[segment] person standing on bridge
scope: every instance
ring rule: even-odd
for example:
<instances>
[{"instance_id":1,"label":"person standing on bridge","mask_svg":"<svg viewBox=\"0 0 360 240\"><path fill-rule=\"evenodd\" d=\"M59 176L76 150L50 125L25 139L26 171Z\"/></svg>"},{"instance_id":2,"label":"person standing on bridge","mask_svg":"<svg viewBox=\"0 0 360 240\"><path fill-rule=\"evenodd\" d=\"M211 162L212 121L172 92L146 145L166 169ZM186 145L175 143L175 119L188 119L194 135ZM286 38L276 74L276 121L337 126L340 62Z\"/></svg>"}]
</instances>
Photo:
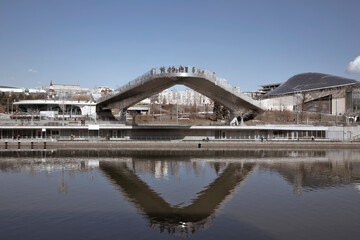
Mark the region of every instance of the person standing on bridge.
<instances>
[{"instance_id":1,"label":"person standing on bridge","mask_svg":"<svg viewBox=\"0 0 360 240\"><path fill-rule=\"evenodd\" d=\"M192 69L192 73L195 73L195 66L193 66Z\"/></svg>"},{"instance_id":2,"label":"person standing on bridge","mask_svg":"<svg viewBox=\"0 0 360 240\"><path fill-rule=\"evenodd\" d=\"M188 66L185 66L185 72L188 73Z\"/></svg>"}]
</instances>

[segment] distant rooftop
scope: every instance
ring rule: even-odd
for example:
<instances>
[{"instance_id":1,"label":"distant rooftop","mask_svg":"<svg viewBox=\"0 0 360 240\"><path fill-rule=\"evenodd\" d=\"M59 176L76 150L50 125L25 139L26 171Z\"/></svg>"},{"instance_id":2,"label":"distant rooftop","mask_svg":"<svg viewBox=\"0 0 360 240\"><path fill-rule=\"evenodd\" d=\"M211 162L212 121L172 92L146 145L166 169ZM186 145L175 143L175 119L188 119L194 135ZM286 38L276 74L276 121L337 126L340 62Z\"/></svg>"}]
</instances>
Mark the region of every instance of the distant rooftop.
<instances>
[{"instance_id":1,"label":"distant rooftop","mask_svg":"<svg viewBox=\"0 0 360 240\"><path fill-rule=\"evenodd\" d=\"M320 73L304 73L293 76L284 83L272 91L263 96L271 96L285 94L297 92L302 91L309 91L319 89L349 85L357 83L357 81L353 79L350 79L337 76Z\"/></svg>"},{"instance_id":2,"label":"distant rooftop","mask_svg":"<svg viewBox=\"0 0 360 240\"><path fill-rule=\"evenodd\" d=\"M17 89L16 87L8 86L0 86L0 88L4 88Z\"/></svg>"},{"instance_id":3,"label":"distant rooftop","mask_svg":"<svg viewBox=\"0 0 360 240\"><path fill-rule=\"evenodd\" d=\"M271 84L259 85L259 86L263 88L276 87L280 86L282 83L275 83Z\"/></svg>"},{"instance_id":4,"label":"distant rooftop","mask_svg":"<svg viewBox=\"0 0 360 240\"><path fill-rule=\"evenodd\" d=\"M92 101L88 101L70 100L56 100L42 99L39 99L35 100L21 100L13 103L16 105L50 105L54 104L59 105L81 105L85 106L96 105L96 103Z\"/></svg>"},{"instance_id":5,"label":"distant rooftop","mask_svg":"<svg viewBox=\"0 0 360 240\"><path fill-rule=\"evenodd\" d=\"M261 89L257 90L257 93L261 95L267 94L267 93L272 91L280 86L283 83L274 83L272 84L260 85L260 87L263 87Z\"/></svg>"}]
</instances>

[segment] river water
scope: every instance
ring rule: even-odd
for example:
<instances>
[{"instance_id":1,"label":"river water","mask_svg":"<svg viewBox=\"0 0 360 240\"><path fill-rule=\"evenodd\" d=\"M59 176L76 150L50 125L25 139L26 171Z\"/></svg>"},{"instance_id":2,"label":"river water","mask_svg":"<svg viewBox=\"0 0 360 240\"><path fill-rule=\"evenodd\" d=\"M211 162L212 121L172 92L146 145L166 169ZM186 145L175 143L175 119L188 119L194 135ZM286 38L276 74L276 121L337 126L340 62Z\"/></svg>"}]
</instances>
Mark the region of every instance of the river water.
<instances>
[{"instance_id":1,"label":"river water","mask_svg":"<svg viewBox=\"0 0 360 240\"><path fill-rule=\"evenodd\" d=\"M245 151L120 151L98 150L50 150L46 151L0 151L0 239L188 239L360 239L360 151L355 150L311 151L271 151L267 150Z\"/></svg>"}]
</instances>

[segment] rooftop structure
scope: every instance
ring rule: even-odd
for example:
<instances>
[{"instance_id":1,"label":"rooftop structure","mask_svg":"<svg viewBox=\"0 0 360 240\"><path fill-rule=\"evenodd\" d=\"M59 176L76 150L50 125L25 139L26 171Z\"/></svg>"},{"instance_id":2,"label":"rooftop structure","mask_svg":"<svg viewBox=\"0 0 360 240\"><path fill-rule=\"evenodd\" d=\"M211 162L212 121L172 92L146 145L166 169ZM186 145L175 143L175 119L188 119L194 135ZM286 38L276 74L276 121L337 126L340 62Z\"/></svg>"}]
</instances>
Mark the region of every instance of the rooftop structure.
<instances>
[{"instance_id":1,"label":"rooftop structure","mask_svg":"<svg viewBox=\"0 0 360 240\"><path fill-rule=\"evenodd\" d=\"M80 101L58 100L21 100L23 101L14 102L14 105L20 109L22 113L28 113L35 114L37 113L41 115L47 116L51 116L52 118L61 117L82 117L86 116L94 118L96 117L96 103L89 101Z\"/></svg>"},{"instance_id":2,"label":"rooftop structure","mask_svg":"<svg viewBox=\"0 0 360 240\"><path fill-rule=\"evenodd\" d=\"M358 82L356 80L320 73L303 73L294 76L289 79L278 87L264 96L265 97L284 94L291 94L295 92L299 92L317 90L354 84Z\"/></svg>"},{"instance_id":3,"label":"rooftop structure","mask_svg":"<svg viewBox=\"0 0 360 240\"><path fill-rule=\"evenodd\" d=\"M0 92L11 93L22 93L23 91L23 89L9 86L0 86Z\"/></svg>"},{"instance_id":4,"label":"rooftop structure","mask_svg":"<svg viewBox=\"0 0 360 240\"><path fill-rule=\"evenodd\" d=\"M8 86L0 86L0 89L16 89L16 87Z\"/></svg>"},{"instance_id":5,"label":"rooftop structure","mask_svg":"<svg viewBox=\"0 0 360 240\"><path fill-rule=\"evenodd\" d=\"M261 100L263 107L269 110L285 110L294 111L298 113L305 112L313 112L332 115L346 115L348 118L356 110L360 108L359 95L357 93L359 88L359 84L356 80L320 73L302 73L292 77L272 91L262 96ZM358 119L359 114L358 113L355 117L354 119Z\"/></svg>"},{"instance_id":6,"label":"rooftop structure","mask_svg":"<svg viewBox=\"0 0 360 240\"><path fill-rule=\"evenodd\" d=\"M32 89L24 88L20 88L9 86L0 86L0 92L9 93L23 93L27 94L40 93L46 93L46 91L39 89Z\"/></svg>"},{"instance_id":7,"label":"rooftop structure","mask_svg":"<svg viewBox=\"0 0 360 240\"><path fill-rule=\"evenodd\" d=\"M266 94L274 90L279 87L282 83L272 83L274 84L260 85L261 89L260 88L257 92L261 94Z\"/></svg>"}]
</instances>

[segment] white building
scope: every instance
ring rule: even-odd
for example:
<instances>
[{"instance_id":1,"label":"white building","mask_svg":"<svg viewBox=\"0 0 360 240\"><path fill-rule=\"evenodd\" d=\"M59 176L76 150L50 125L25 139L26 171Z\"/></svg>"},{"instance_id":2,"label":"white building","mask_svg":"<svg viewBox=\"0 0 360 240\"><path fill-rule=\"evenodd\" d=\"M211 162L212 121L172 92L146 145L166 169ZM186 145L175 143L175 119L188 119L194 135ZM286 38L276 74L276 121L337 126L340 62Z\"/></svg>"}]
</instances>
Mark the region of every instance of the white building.
<instances>
[{"instance_id":1,"label":"white building","mask_svg":"<svg viewBox=\"0 0 360 240\"><path fill-rule=\"evenodd\" d=\"M105 93L107 92L111 92L115 90L111 88L106 86L98 86L100 87L96 87L92 89L91 90L91 94L101 94L105 92Z\"/></svg>"},{"instance_id":2,"label":"white building","mask_svg":"<svg viewBox=\"0 0 360 240\"><path fill-rule=\"evenodd\" d=\"M96 87L92 89L91 89L90 93L93 100L97 101L97 100L106 95L109 93L114 91L115 90L106 86L98 86L100 87Z\"/></svg>"},{"instance_id":3,"label":"white building","mask_svg":"<svg viewBox=\"0 0 360 240\"><path fill-rule=\"evenodd\" d=\"M73 96L74 95L81 94L86 95L90 94L90 89L88 88L82 88L81 89L80 84L73 85L65 84L54 84L51 80L50 83L49 87L43 87L43 88L48 94L49 98L55 98L64 97L64 98Z\"/></svg>"},{"instance_id":4,"label":"white building","mask_svg":"<svg viewBox=\"0 0 360 240\"><path fill-rule=\"evenodd\" d=\"M153 103L158 104L175 104L191 106L194 105L200 106L211 105L213 104L213 101L209 98L193 90L188 89L183 91L179 91L168 89L167 89L155 95L140 102L143 104L149 104Z\"/></svg>"},{"instance_id":5,"label":"white building","mask_svg":"<svg viewBox=\"0 0 360 240\"><path fill-rule=\"evenodd\" d=\"M14 103L20 109L23 114L29 114L34 115L38 114L41 116L46 116L50 118L57 118L57 117L61 118L65 117L66 118L87 117L95 119L96 117L96 103L91 101L74 101L64 100L66 101L60 100L22 100Z\"/></svg>"},{"instance_id":6,"label":"white building","mask_svg":"<svg viewBox=\"0 0 360 240\"><path fill-rule=\"evenodd\" d=\"M22 93L23 91L23 89L14 87L6 86L0 86L0 92L11 93Z\"/></svg>"},{"instance_id":7,"label":"white building","mask_svg":"<svg viewBox=\"0 0 360 240\"><path fill-rule=\"evenodd\" d=\"M8 86L0 86L0 92L9 93L20 93L31 94L35 94L46 93L46 91L41 89L35 89L29 88L31 89L23 88L19 88Z\"/></svg>"}]
</instances>

